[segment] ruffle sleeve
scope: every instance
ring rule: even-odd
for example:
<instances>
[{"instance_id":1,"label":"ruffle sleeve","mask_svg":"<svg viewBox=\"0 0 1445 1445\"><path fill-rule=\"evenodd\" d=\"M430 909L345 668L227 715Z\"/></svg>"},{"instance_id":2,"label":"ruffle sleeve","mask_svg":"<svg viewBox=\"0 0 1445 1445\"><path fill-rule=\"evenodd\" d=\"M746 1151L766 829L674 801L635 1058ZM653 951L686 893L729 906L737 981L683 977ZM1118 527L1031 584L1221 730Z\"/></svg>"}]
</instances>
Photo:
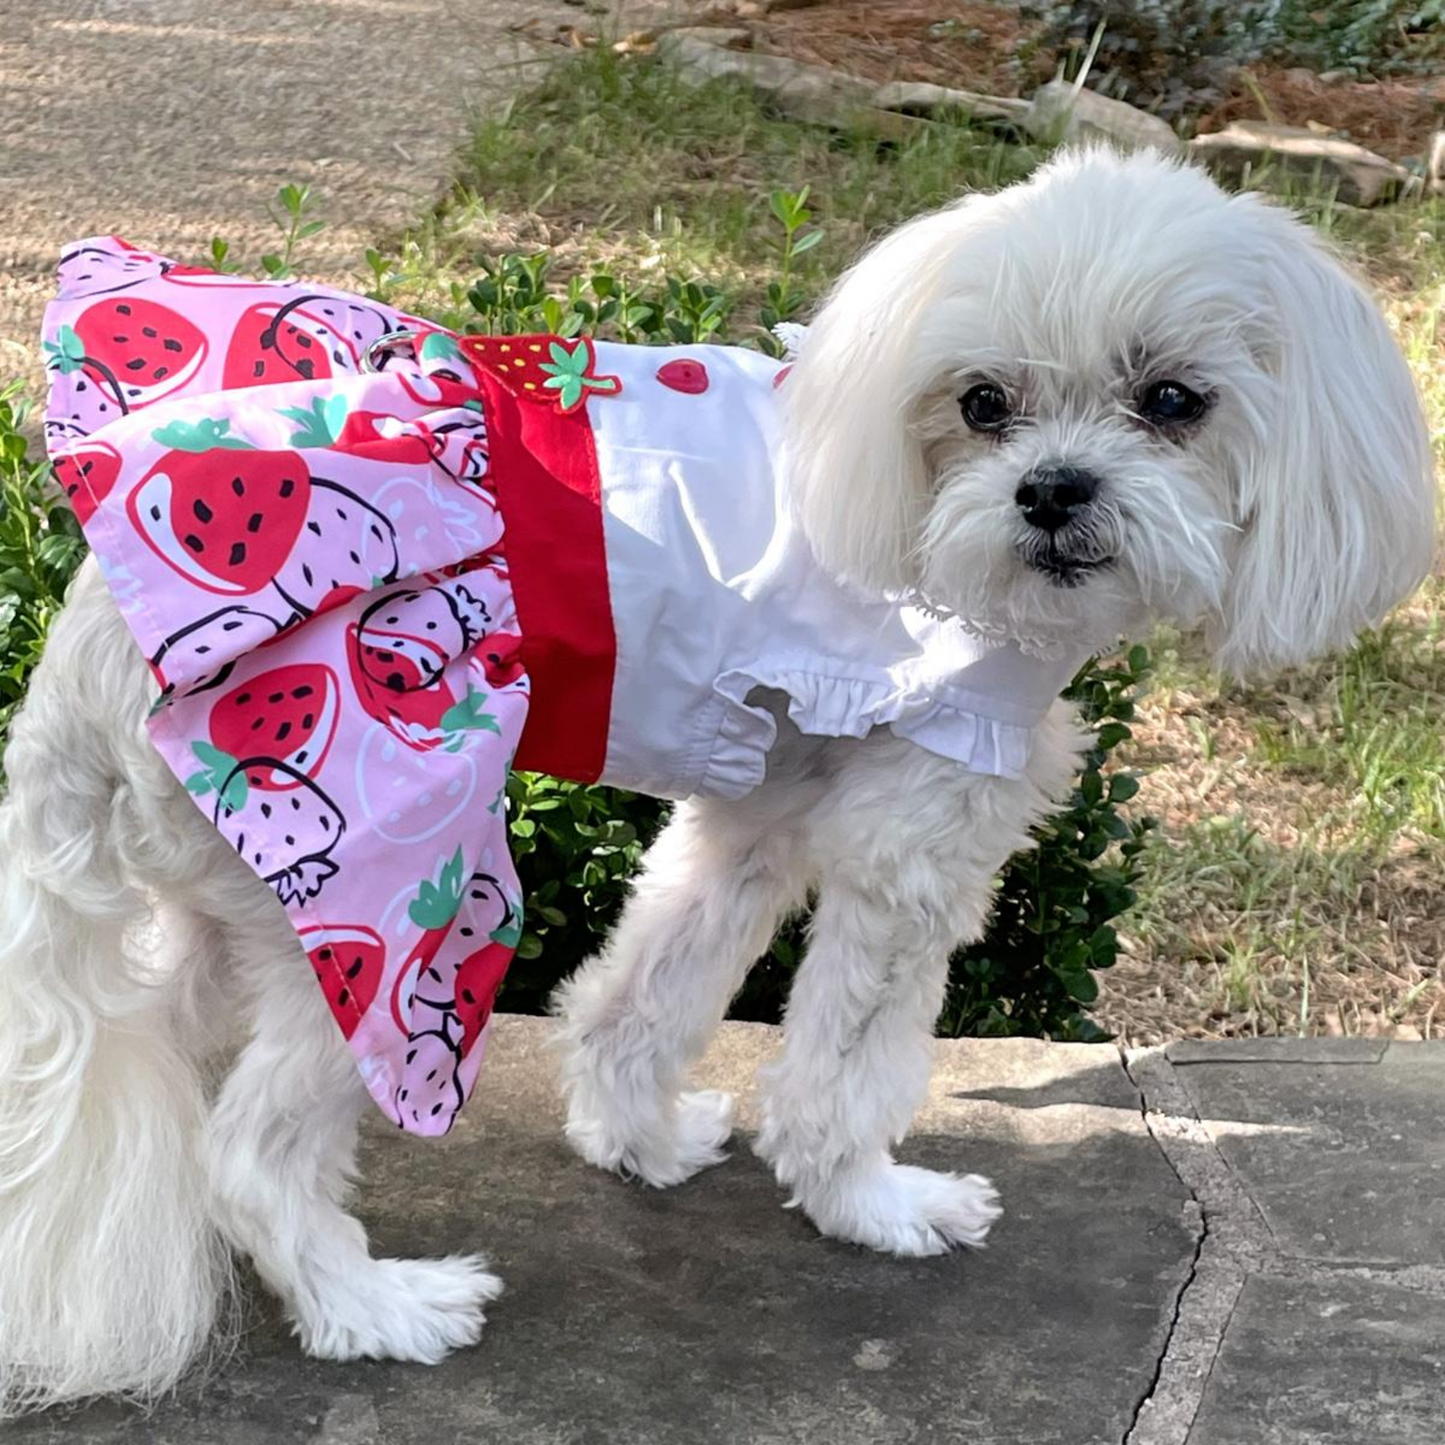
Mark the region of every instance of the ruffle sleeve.
<instances>
[{"instance_id":1,"label":"ruffle sleeve","mask_svg":"<svg viewBox=\"0 0 1445 1445\"><path fill-rule=\"evenodd\" d=\"M1013 710L1000 699L945 685L930 686L902 683L885 675L866 677L830 675L807 665L755 665L724 672L716 681L713 689L724 705L712 753L699 791L707 796L740 797L764 781L767 755L777 739L777 723L765 706L747 701L757 688L785 693L789 719L807 735L863 738L879 726L982 775L1013 779L1022 776L1028 762L1037 721L1002 715Z\"/></svg>"}]
</instances>

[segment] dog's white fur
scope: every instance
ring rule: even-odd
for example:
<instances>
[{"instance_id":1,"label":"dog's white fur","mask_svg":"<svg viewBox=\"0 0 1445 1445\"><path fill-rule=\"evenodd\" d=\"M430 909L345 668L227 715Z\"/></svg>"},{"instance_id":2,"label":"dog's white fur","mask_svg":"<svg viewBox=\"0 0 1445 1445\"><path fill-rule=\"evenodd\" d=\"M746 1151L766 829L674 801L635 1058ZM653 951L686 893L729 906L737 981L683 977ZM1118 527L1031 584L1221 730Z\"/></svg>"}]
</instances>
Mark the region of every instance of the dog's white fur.
<instances>
[{"instance_id":1,"label":"dog's white fur","mask_svg":"<svg viewBox=\"0 0 1445 1445\"><path fill-rule=\"evenodd\" d=\"M1295 220L1252 197L1225 198L1201 173L1100 152L1058 160L1024 185L914 220L866 255L823 307L790 382L790 460L801 521L824 566L860 586L908 591L1033 647L1101 643L1157 617L1204 629L1220 666L1239 671L1293 662L1345 641L1414 588L1431 563L1434 497L1427 438L1407 368L1367 295ZM171 1386L204 1348L227 1292L230 1252L246 1254L286 1304L311 1354L432 1361L476 1339L498 1284L479 1259L375 1260L345 1203L364 1092L281 910L196 811L149 745L143 726L151 683L92 564L56 625L6 755L10 791L0 821L0 1413L105 1391L150 1396ZM662 1187L718 1161L731 1128L729 1099L686 1089L687 1075L781 916L817 890L811 945L789 1002L781 1056L768 1070L759 1151L822 1232L888 1252L919 1256L982 1241L999 1208L987 1181L904 1166L891 1157L927 1087L930 1038L952 948L982 931L994 873L1070 786L1082 740L1063 704L1043 725L1025 779L976 777L883 731L861 741L802 738L785 723L763 787L739 802L690 801L677 807L608 946L560 991L570 1141L587 1160ZM1054 463L1102 477L1099 495L1059 541L1095 567L1066 587L1033 567L1041 546L1015 498L1021 477ZM1204 420L1165 436L1137 415L1141 388L1168 376L1214 399ZM958 397L982 379L1002 386L1024 419L995 437L965 427ZM181 959L147 966L124 939L164 899ZM234 1016L249 1040L215 1091L209 1087Z\"/></svg>"}]
</instances>

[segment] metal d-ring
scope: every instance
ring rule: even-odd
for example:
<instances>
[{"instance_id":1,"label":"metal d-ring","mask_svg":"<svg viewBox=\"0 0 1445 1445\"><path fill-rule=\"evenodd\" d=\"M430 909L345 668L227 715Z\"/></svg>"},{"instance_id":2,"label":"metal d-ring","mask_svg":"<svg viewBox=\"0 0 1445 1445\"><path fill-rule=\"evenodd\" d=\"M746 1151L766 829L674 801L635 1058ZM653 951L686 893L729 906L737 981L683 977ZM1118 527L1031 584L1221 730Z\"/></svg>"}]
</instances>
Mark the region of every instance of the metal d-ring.
<instances>
[{"instance_id":1,"label":"metal d-ring","mask_svg":"<svg viewBox=\"0 0 1445 1445\"><path fill-rule=\"evenodd\" d=\"M402 345L414 344L421 338L421 332L410 329L401 329L385 333L376 338L365 347L360 360L360 369L365 372L376 372L381 369L375 363L377 358L381 353Z\"/></svg>"}]
</instances>

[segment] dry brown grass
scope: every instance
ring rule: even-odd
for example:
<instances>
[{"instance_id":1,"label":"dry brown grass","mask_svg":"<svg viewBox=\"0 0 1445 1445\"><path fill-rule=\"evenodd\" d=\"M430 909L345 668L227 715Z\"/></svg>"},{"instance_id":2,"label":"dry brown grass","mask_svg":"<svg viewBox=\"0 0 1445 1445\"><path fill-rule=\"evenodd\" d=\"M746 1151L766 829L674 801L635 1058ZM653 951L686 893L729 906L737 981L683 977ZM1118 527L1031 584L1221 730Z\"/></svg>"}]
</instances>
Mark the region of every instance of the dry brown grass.
<instances>
[{"instance_id":1,"label":"dry brown grass","mask_svg":"<svg viewBox=\"0 0 1445 1445\"><path fill-rule=\"evenodd\" d=\"M1261 724L1306 729L1323 748L1340 747L1330 710L1321 718L1295 697L1246 695L1195 682L1159 689L1141 708L1132 761L1148 774L1139 801L1161 820L1139 910L1123 923L1124 949L1117 967L1103 978L1096 1019L1131 1043L1153 1043L1180 1036L1218 1037L1286 1033L1384 1033L1435 1038L1445 1026L1445 913L1440 897L1445 850L1436 831L1411 824L1381 834L1358 816L1358 781L1349 774L1329 780L1315 767L1283 761L1261 740Z\"/></svg>"}]
</instances>

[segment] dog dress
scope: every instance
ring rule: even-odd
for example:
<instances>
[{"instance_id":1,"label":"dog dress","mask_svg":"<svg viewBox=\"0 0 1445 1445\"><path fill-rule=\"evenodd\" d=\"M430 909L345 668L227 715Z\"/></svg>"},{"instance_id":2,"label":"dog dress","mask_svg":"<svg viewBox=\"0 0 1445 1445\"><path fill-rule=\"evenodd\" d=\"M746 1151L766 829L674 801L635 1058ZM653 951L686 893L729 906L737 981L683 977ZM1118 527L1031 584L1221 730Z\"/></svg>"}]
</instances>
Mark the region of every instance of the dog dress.
<instances>
[{"instance_id":1,"label":"dog dress","mask_svg":"<svg viewBox=\"0 0 1445 1445\"><path fill-rule=\"evenodd\" d=\"M396 1124L421 1136L445 1133L476 1081L497 990L523 931L521 890L507 848L506 781L513 766L670 798L742 796L762 781L778 725L761 699L769 692L803 733L860 738L880 726L982 774L1019 777L1039 721L1082 659L1028 657L897 599L863 596L824 575L793 525L778 461L784 364L744 349L707 345L644 347L548 336L464 336L341 290L239 277L180 265L112 237L68 249L42 341L51 382L46 428L53 467L157 683L149 735L194 802L285 908L372 1097Z\"/></svg>"}]
</instances>

